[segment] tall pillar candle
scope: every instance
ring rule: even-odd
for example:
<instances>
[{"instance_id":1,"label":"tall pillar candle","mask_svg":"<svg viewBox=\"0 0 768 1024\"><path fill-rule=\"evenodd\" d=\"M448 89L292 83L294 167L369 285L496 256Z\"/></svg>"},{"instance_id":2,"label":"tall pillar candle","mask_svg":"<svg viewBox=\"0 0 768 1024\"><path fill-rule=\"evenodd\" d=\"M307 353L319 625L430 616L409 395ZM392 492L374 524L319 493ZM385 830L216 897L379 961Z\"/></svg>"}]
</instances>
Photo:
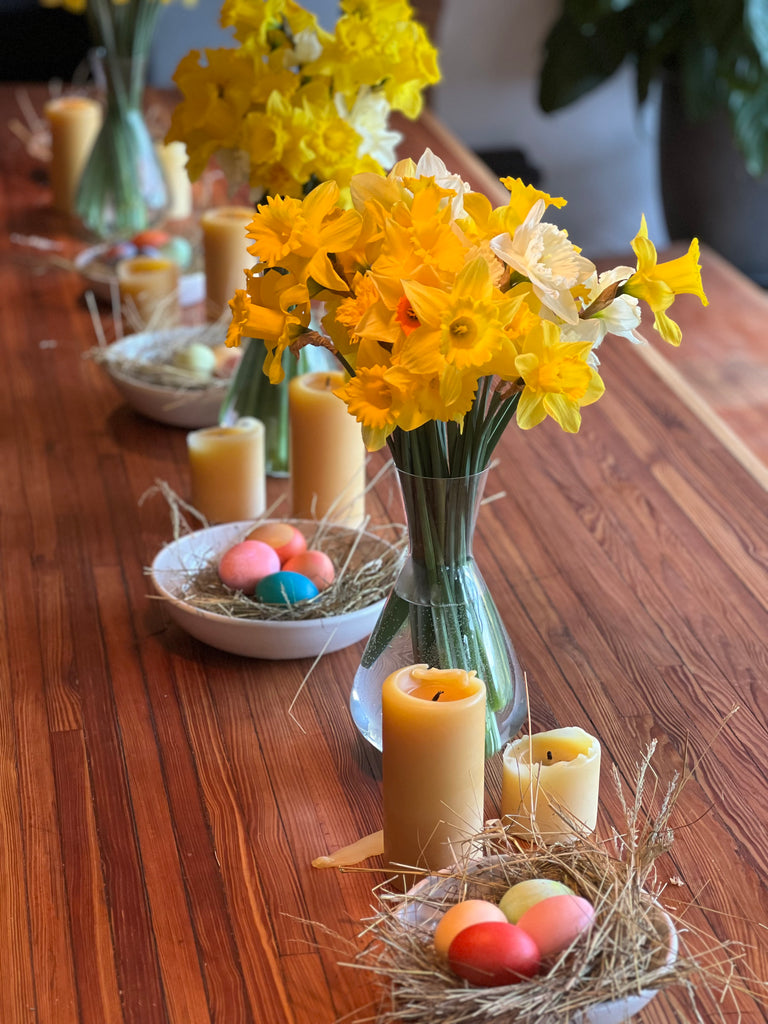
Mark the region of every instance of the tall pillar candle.
<instances>
[{"instance_id":1,"label":"tall pillar candle","mask_svg":"<svg viewBox=\"0 0 768 1024\"><path fill-rule=\"evenodd\" d=\"M167 184L169 205L166 216L169 220L184 219L190 216L192 212L192 187L187 170L187 151L186 146L182 141L175 140L165 144L157 144L155 148Z\"/></svg>"},{"instance_id":2,"label":"tall pillar candle","mask_svg":"<svg viewBox=\"0 0 768 1024\"><path fill-rule=\"evenodd\" d=\"M333 391L344 385L345 377L341 371L331 370L302 374L292 379L289 386L290 466L293 516L297 518L320 519L328 515L334 521L354 527L363 521L365 511L366 453L359 424Z\"/></svg>"},{"instance_id":3,"label":"tall pillar candle","mask_svg":"<svg viewBox=\"0 0 768 1024\"><path fill-rule=\"evenodd\" d=\"M266 503L266 483L263 424L255 418L243 417L233 426L204 428L188 434L187 441L191 478L191 503L211 524L253 519L263 514Z\"/></svg>"},{"instance_id":4,"label":"tall pillar candle","mask_svg":"<svg viewBox=\"0 0 768 1024\"><path fill-rule=\"evenodd\" d=\"M539 837L545 842L559 841L580 833L591 833L596 827L599 795L601 748L597 739L578 727L568 727L525 736L509 744L503 754L502 794L501 807L503 824L511 834L528 838Z\"/></svg>"},{"instance_id":5,"label":"tall pillar candle","mask_svg":"<svg viewBox=\"0 0 768 1024\"><path fill-rule=\"evenodd\" d=\"M177 325L180 319L179 286L179 265L173 260L165 257L138 256L118 262L116 269L116 275L122 304L129 309L134 309L142 325L167 326Z\"/></svg>"},{"instance_id":6,"label":"tall pillar candle","mask_svg":"<svg viewBox=\"0 0 768 1024\"><path fill-rule=\"evenodd\" d=\"M253 208L242 206L223 206L206 211L201 218L206 289L206 317L215 322L228 308L228 304L236 290L244 288L246 281L244 270L253 266L256 261L247 251L252 242L247 238L246 231L254 216Z\"/></svg>"},{"instance_id":7,"label":"tall pillar candle","mask_svg":"<svg viewBox=\"0 0 768 1024\"><path fill-rule=\"evenodd\" d=\"M44 112L51 131L51 152L50 175L54 207L62 213L70 215L74 214L78 186L83 171L102 123L102 112L100 104L91 98L75 95L58 97L45 104Z\"/></svg>"},{"instance_id":8,"label":"tall pillar candle","mask_svg":"<svg viewBox=\"0 0 768 1024\"><path fill-rule=\"evenodd\" d=\"M382 748L384 861L389 867L419 867L434 871L454 864L471 851L473 835L482 830L484 815L485 725L486 685L474 673L458 669L435 669L419 664L394 671L382 686Z\"/></svg>"}]
</instances>

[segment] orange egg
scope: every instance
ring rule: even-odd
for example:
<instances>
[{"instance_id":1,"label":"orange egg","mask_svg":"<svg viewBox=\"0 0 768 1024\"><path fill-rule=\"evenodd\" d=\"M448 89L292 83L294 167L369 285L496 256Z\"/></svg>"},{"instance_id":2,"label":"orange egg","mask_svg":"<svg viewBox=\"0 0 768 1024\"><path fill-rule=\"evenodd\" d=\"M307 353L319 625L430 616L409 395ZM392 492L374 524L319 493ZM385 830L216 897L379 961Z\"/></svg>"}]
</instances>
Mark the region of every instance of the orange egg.
<instances>
[{"instance_id":1,"label":"orange egg","mask_svg":"<svg viewBox=\"0 0 768 1024\"><path fill-rule=\"evenodd\" d=\"M318 589L322 591L331 585L335 577L335 571L333 563L327 554L321 551L310 549L288 559L283 565L284 571L291 571L302 574L314 582Z\"/></svg>"},{"instance_id":2,"label":"orange egg","mask_svg":"<svg viewBox=\"0 0 768 1024\"><path fill-rule=\"evenodd\" d=\"M249 534L247 539L261 541L267 544L277 552L281 565L291 558L307 550L307 542L300 530L290 524L276 522L274 523L263 523L252 530Z\"/></svg>"},{"instance_id":3,"label":"orange egg","mask_svg":"<svg viewBox=\"0 0 768 1024\"><path fill-rule=\"evenodd\" d=\"M159 248L166 244L170 238L169 233L160 229L154 229L150 228L141 231L132 238L132 242L140 248L144 247Z\"/></svg>"},{"instance_id":4,"label":"orange egg","mask_svg":"<svg viewBox=\"0 0 768 1024\"><path fill-rule=\"evenodd\" d=\"M433 940L436 951L442 955L447 955L451 943L456 935L463 930L479 922L496 921L508 922L505 916L498 906L488 901L480 899L472 899L459 902L448 908L439 920L435 929Z\"/></svg>"}]
</instances>

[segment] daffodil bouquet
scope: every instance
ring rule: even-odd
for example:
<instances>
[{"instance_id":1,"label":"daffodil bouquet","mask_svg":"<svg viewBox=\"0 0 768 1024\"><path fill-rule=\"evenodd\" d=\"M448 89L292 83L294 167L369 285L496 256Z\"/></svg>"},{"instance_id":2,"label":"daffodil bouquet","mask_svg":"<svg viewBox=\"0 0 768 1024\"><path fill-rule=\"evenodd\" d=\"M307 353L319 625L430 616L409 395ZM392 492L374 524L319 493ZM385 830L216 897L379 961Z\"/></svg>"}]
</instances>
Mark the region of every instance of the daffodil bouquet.
<instances>
[{"instance_id":1,"label":"daffodil bouquet","mask_svg":"<svg viewBox=\"0 0 768 1024\"><path fill-rule=\"evenodd\" d=\"M598 274L594 265L545 214L566 203L513 178L502 179L509 193L508 204L494 208L486 196L475 192L428 150L418 162L400 161L387 176L362 172L351 180L352 209L344 209L337 183L328 180L303 198L272 198L256 210L248 231L256 264L245 271L246 287L235 294L227 344L236 346L244 335L263 338L268 352L263 369L274 383L281 379L283 354L313 343L329 348L349 373L337 395L359 423L370 451L388 444L399 472L409 525L412 557L401 586L396 587L367 646L353 692L353 714L361 730L376 741L360 723L378 712L356 713L356 703L376 700L365 674L409 622L412 661L476 670L486 684L489 709L487 751L492 754L521 723L521 680L513 653L504 658L505 632L471 557L471 534L478 496L495 446L512 419L525 431L551 416L567 432L579 431L582 407L597 401L604 392L596 351L608 332L640 343L641 301L653 312L655 328L668 343L679 345L682 331L667 313L677 294L693 293L705 304L696 239L679 259L660 263L643 221L632 245L638 263ZM309 330L310 300L324 302L323 335Z\"/></svg>"},{"instance_id":2,"label":"daffodil bouquet","mask_svg":"<svg viewBox=\"0 0 768 1024\"><path fill-rule=\"evenodd\" d=\"M180 63L173 78L183 97L174 110L168 140L181 140L187 145L189 176L195 181L215 155L233 189L247 180L256 200L265 194L298 197L319 182L334 178L346 196L352 175L362 171L379 172L392 166L400 135L387 127L390 112L397 109L413 120L421 112L424 88L440 80L436 52L407 0L341 0L341 13L332 33L322 29L314 15L292 0L225 0L219 17L223 27L232 27L238 47L192 51Z\"/></svg>"}]
</instances>

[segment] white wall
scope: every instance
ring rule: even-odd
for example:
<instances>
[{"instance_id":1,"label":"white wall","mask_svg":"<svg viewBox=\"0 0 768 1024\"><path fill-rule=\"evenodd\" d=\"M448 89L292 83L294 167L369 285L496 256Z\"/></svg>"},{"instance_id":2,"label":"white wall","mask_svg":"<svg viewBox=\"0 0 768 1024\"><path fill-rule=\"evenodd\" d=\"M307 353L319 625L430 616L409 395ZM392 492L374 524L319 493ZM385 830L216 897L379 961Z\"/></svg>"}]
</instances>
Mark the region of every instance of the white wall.
<instances>
[{"instance_id":1,"label":"white wall","mask_svg":"<svg viewBox=\"0 0 768 1024\"><path fill-rule=\"evenodd\" d=\"M569 205L555 217L590 257L627 251L645 212L651 237L660 246L668 240L658 192L656 157L656 103L637 111L629 69L571 107L552 115L544 115L536 105L537 78L543 42L557 11L559 0L444 0L438 39L443 80L434 91L434 108L443 121L469 146L476 149L519 148L541 173L540 186L552 194L567 197ZM153 82L167 84L179 60L191 49L231 45L232 35L218 27L219 0L199 0L193 9L174 2L163 10L156 40L151 72ZM306 6L316 11L323 26L331 28L338 12L335 0L308 0Z\"/></svg>"}]
</instances>

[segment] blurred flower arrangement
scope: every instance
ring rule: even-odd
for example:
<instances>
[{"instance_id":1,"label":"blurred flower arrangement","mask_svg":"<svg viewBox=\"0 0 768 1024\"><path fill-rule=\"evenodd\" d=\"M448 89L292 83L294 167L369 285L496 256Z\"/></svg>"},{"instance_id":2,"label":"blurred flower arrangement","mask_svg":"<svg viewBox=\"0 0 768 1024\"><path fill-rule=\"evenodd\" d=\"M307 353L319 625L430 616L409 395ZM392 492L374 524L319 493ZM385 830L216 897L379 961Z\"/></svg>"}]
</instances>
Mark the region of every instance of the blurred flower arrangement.
<instances>
[{"instance_id":1,"label":"blurred flower arrangement","mask_svg":"<svg viewBox=\"0 0 768 1024\"><path fill-rule=\"evenodd\" d=\"M170 0L40 0L47 7L62 6L72 12L86 15L102 66L106 99L105 118L80 183L76 209L86 227L101 237L128 237L161 217L167 205L167 189L142 109L149 55L160 10ZM196 0L184 0L186 6L193 6Z\"/></svg>"},{"instance_id":2,"label":"blurred flower arrangement","mask_svg":"<svg viewBox=\"0 0 768 1024\"><path fill-rule=\"evenodd\" d=\"M168 140L181 140L187 145L190 179L197 180L215 155L232 189L247 180L256 200L265 194L298 197L320 182L334 178L345 196L353 174L363 171L380 172L393 166L399 134L388 129L389 112L397 110L414 119L421 113L423 88L440 80L436 52L407 0L341 0L341 13L332 33L322 29L314 15L292 0L224 0L220 18L222 26L232 28L238 47L190 52L180 63L173 78L183 97L174 110Z\"/></svg>"},{"instance_id":3,"label":"blurred flower arrangement","mask_svg":"<svg viewBox=\"0 0 768 1024\"><path fill-rule=\"evenodd\" d=\"M544 213L566 203L511 177L503 180L510 201L496 208L428 151L417 162L401 160L388 175L361 172L351 182L352 209L345 209L340 189L332 180L318 186L303 199L275 196L257 209L248 232L255 264L231 302L233 317L226 343L233 346L249 334L264 338L268 352L263 369L276 384L283 375L282 355L310 344L326 346L349 372L349 379L336 393L359 422L369 450L389 445L400 476L413 551L406 582L394 591L366 647L360 671L370 671L409 620L412 660L435 666L475 669L486 684L489 709L487 753L498 750L504 738L490 717L519 699L509 660L499 654L506 636L485 587L477 578L471 553L471 532L484 473L499 439L513 418L524 431L551 417L567 432L579 431L582 409L604 394L596 351L608 332L640 342L641 299L651 308L656 329L670 344L680 344L681 330L667 312L678 293L693 293L705 304L696 239L681 258L660 263L643 221L632 245L638 263L598 274L594 265ZM361 728L378 710L356 714L354 702L374 703L378 687L356 677L352 713ZM311 299L324 302L323 335L309 330ZM457 482L458 488L434 487L434 478Z\"/></svg>"}]
</instances>

